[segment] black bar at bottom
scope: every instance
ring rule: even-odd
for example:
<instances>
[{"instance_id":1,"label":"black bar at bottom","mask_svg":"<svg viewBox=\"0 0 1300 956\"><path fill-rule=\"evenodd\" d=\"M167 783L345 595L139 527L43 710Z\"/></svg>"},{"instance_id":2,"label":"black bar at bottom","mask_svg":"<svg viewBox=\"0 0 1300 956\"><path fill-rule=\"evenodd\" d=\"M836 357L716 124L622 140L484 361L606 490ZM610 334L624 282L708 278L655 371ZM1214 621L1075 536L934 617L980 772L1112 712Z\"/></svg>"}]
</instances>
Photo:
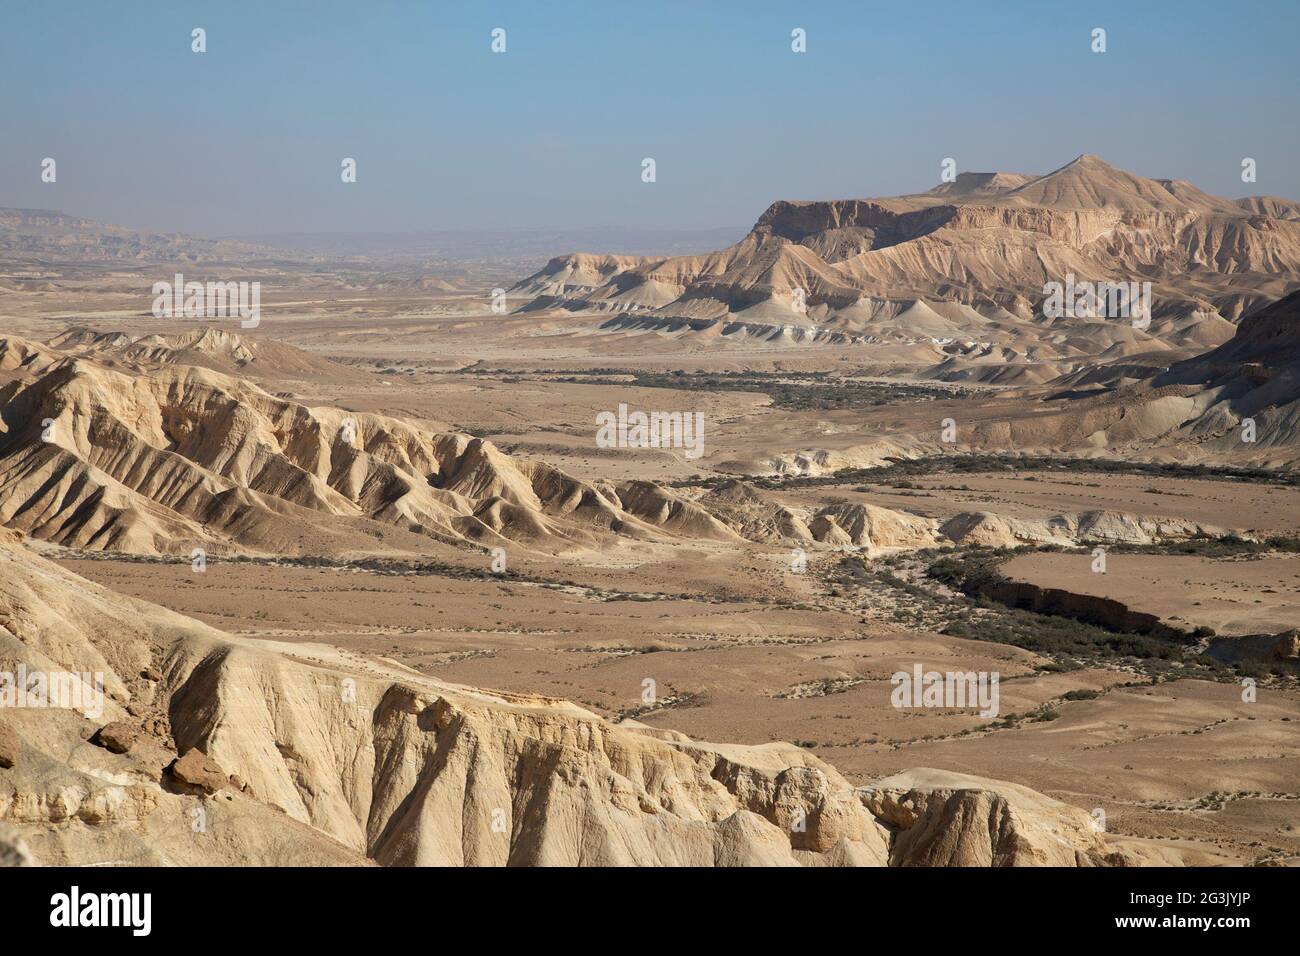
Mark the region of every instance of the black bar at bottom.
<instances>
[{"instance_id":1,"label":"black bar at bottom","mask_svg":"<svg viewBox=\"0 0 1300 956\"><path fill-rule=\"evenodd\" d=\"M724 934L729 947L747 936L769 944L776 938L829 930L858 934L874 946L891 939L904 946L955 939L992 942L1008 933L1049 932L1070 943L1103 937L1186 941L1194 935L1223 944L1261 929L1279 934L1294 927L1295 874L1284 868L1223 869L775 870L664 870L242 869L35 868L0 870L0 921L14 953L26 939L97 938L128 946L203 940L369 945L434 932L430 947L449 948L463 931L495 944L514 936L533 946L547 937L578 941L596 931L653 946L688 940L691 929Z\"/></svg>"}]
</instances>

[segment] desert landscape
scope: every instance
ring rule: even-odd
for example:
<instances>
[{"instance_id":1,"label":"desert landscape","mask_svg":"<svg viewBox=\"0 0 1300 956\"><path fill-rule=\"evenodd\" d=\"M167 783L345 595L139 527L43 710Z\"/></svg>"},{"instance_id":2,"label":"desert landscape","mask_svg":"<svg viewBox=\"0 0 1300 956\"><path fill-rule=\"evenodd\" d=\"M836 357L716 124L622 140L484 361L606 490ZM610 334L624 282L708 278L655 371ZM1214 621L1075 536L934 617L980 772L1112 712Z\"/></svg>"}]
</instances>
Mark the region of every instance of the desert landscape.
<instances>
[{"instance_id":1,"label":"desert landscape","mask_svg":"<svg viewBox=\"0 0 1300 956\"><path fill-rule=\"evenodd\" d=\"M1053 17L946 11L924 30L895 10L866 30L861 11L820 12L809 30L769 11L697 10L641 19L623 11L563 11L563 30L511 5L509 26L481 25L476 13L342 12L331 22L235 5L192 28L187 9L48 22L15 13L13 73L56 65L0 166L0 865L28 868L373 868L377 867L1268 868L1300 867L1300 182L1294 178L1272 45L1291 31L1187 15L1223 39L1223 58L1179 45L1132 12L1088 33ZM1248 32L1262 103L1230 105L1216 92ZM1015 67L1010 52L1068 32L1076 58ZM113 70L98 38L74 58L50 45L59 33L115 37ZM1170 45L1205 72L1195 97L1169 66ZM159 113L188 116L202 130L157 136ZM149 37L185 41L150 60ZM1017 118L991 107L1017 90Z\"/></svg>"},{"instance_id":2,"label":"desert landscape","mask_svg":"<svg viewBox=\"0 0 1300 956\"><path fill-rule=\"evenodd\" d=\"M1264 197L1227 202L1179 181L1140 178L1086 154L1047 174L966 174L915 197L771 205L742 240L718 252L661 258L572 253L502 286L514 262L489 258L430 276L424 264L348 259L137 233L52 213L4 210L0 356L4 667L104 675L102 713L0 712L0 819L10 858L47 864L716 865L1291 865L1300 860L1300 478L1300 204ZM141 290L175 271L266 283L261 324L156 317ZM1063 275L1152 277L1149 316L1044 318L1044 286ZM995 675L997 701L898 702L899 673ZM677 412L661 446L599 439L620 408Z\"/></svg>"}]
</instances>

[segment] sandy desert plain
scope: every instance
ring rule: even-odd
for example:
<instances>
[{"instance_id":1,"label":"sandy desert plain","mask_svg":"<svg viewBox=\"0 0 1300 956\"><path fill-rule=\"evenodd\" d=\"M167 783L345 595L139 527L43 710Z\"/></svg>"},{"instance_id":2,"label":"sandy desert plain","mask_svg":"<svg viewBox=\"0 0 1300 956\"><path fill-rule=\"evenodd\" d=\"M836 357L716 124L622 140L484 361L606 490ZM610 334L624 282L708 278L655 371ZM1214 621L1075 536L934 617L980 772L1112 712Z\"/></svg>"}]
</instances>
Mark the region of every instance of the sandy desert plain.
<instances>
[{"instance_id":1,"label":"sandy desert plain","mask_svg":"<svg viewBox=\"0 0 1300 956\"><path fill-rule=\"evenodd\" d=\"M103 716L2 714L16 759L0 773L0 830L14 856L49 863L147 862L1296 865L1300 856L1300 475L1300 206L1281 199L1224 201L1176 181L1142 179L1086 155L1047 175L970 174L918 197L774 205L738 244L716 253L654 258L577 254L548 261L384 262L307 257L144 237L12 210L0 295L0 523L8 527L0 589L0 657L110 674ZM153 317L148 289L174 272L262 281L261 324ZM1042 284L1066 276L1151 278L1156 298L1147 325L1100 315L1045 319ZM620 407L702 415L703 449L599 447L597 417ZM1000 674L1000 707L895 707L892 674L924 670ZM211 809L213 841L193 839L184 815L197 802ZM193 750L213 766L174 769Z\"/></svg>"}]
</instances>

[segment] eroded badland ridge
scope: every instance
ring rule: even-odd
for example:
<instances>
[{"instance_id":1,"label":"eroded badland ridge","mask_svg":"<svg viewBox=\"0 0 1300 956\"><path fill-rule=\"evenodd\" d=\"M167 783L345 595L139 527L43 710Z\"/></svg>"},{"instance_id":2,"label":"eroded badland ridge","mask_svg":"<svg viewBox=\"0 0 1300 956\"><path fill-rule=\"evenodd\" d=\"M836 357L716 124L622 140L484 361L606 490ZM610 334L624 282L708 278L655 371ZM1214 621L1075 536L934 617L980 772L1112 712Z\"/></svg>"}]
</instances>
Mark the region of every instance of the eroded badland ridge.
<instances>
[{"instance_id":1,"label":"eroded badland ridge","mask_svg":"<svg viewBox=\"0 0 1300 956\"><path fill-rule=\"evenodd\" d=\"M41 864L636 865L1056 865L1289 864L1300 860L1300 479L1300 205L1274 197L1222 200L1181 181L1140 178L1086 155L1047 175L964 173L926 193L889 199L774 203L740 242L712 254L652 257L577 253L527 265L514 258L434 263L287 253L253 244L149 235L37 210L0 215L0 674L63 675L78 706L0 708L0 859ZM151 314L152 284L185 277L262 283L261 323ZM1149 309L1115 316L1103 302L1054 315L1045 288L1066 283L1150 283ZM996 676L999 698L899 697L905 674ZM624 426L640 410L678 423L677 441L639 445Z\"/></svg>"}]
</instances>

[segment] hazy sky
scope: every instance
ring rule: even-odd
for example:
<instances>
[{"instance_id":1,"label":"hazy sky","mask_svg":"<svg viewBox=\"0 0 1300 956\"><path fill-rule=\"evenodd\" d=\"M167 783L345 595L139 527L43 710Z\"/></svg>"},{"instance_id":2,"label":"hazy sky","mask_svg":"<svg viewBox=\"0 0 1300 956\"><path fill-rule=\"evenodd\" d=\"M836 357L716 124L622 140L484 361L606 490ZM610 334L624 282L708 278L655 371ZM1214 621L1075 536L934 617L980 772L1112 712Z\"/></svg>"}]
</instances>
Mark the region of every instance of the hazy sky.
<instances>
[{"instance_id":1,"label":"hazy sky","mask_svg":"<svg viewBox=\"0 0 1300 956\"><path fill-rule=\"evenodd\" d=\"M1087 151L1142 175L1181 178L1229 198L1258 192L1300 199L1299 2L936 2L631 2L383 2L0 0L0 206L51 208L136 228L218 235L282 232L615 227L700 228L750 224L773 199L862 197L920 191L937 183L942 158L955 157L959 170L1046 172ZM1242 184L1239 164L1246 155L1258 161L1258 183ZM344 156L359 163L356 184L339 181ZM1107 29L1107 53L1090 52L1092 28ZM207 53L191 53L192 28L207 29ZM42 184L39 163L56 158L58 182ZM489 51L494 27L507 30L507 53ZM791 29L807 30L807 53L791 52ZM641 182L642 158L657 162L657 183Z\"/></svg>"}]
</instances>

